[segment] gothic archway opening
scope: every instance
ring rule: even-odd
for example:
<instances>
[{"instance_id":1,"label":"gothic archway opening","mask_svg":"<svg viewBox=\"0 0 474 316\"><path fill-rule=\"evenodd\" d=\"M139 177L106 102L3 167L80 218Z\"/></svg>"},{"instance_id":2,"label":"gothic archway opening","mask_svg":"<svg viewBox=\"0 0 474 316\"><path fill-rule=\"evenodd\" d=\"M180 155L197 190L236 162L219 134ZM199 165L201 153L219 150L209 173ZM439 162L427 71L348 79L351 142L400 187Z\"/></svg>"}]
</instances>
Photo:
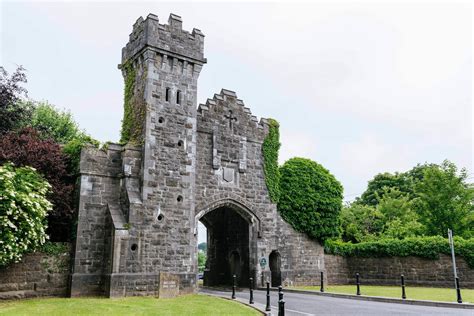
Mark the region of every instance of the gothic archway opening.
<instances>
[{"instance_id":1,"label":"gothic archway opening","mask_svg":"<svg viewBox=\"0 0 474 316\"><path fill-rule=\"evenodd\" d=\"M275 250L270 253L269 260L269 266L271 273L271 286L273 287L277 287L281 285L281 260L280 253Z\"/></svg>"},{"instance_id":2,"label":"gothic archway opening","mask_svg":"<svg viewBox=\"0 0 474 316\"><path fill-rule=\"evenodd\" d=\"M207 230L207 259L204 271L204 286L231 286L233 281L233 275L236 275L236 280L237 286L248 286L250 274L250 225L249 221L233 208L226 206L222 206L206 214L199 219L205 226Z\"/></svg>"}]
</instances>

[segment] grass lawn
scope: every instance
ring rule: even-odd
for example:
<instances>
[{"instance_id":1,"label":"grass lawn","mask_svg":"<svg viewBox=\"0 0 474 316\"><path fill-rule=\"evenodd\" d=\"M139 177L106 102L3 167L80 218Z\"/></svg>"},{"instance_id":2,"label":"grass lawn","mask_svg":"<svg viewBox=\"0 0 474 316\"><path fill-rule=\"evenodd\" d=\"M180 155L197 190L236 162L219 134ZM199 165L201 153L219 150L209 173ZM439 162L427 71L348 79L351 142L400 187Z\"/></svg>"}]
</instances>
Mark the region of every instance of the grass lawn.
<instances>
[{"instance_id":1,"label":"grass lawn","mask_svg":"<svg viewBox=\"0 0 474 316\"><path fill-rule=\"evenodd\" d=\"M406 291L407 299L427 300L438 301L457 302L456 293L454 289L442 288L414 287L406 287ZM369 296L377 296L401 298L401 286L375 286L361 285L361 294ZM349 294L356 294L356 285L333 285L325 287L325 292ZM464 302L474 303L474 289L461 289L461 295ZM295 287L298 289L302 289L319 291L319 286L307 286L303 287Z\"/></svg>"},{"instance_id":2,"label":"grass lawn","mask_svg":"<svg viewBox=\"0 0 474 316\"><path fill-rule=\"evenodd\" d=\"M0 302L0 315L46 315L50 316L63 315L148 315L260 315L257 311L239 303L232 301L219 298L202 295L188 295L170 299L158 299L151 297L134 297L119 299L95 298L52 298L34 299Z\"/></svg>"}]
</instances>

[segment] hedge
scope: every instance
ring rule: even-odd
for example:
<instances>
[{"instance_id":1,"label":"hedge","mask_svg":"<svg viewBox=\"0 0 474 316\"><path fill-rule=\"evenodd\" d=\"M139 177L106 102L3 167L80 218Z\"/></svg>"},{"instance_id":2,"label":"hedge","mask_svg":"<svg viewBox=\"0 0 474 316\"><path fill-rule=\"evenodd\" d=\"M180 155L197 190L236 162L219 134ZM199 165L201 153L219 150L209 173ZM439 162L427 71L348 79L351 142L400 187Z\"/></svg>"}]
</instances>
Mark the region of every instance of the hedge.
<instances>
[{"instance_id":1,"label":"hedge","mask_svg":"<svg viewBox=\"0 0 474 316\"><path fill-rule=\"evenodd\" d=\"M414 237L403 239L381 239L373 241L363 242L354 244L349 242L344 242L340 240L326 240L325 245L325 253L344 256L365 257L389 257L396 256L400 257L415 256L430 259L438 259L440 254L450 255L451 253L448 239L438 236L432 236L428 237ZM455 236L454 241L455 254L465 259L470 268L474 268L474 238L469 239L465 239Z\"/></svg>"}]
</instances>

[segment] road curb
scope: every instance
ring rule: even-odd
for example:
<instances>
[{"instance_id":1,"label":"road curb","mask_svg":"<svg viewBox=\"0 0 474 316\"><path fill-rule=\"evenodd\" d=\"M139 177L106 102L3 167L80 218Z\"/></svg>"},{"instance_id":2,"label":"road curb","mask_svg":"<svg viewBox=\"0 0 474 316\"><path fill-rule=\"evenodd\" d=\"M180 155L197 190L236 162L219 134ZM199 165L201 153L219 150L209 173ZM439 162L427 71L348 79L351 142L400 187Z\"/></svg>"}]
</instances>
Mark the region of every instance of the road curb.
<instances>
[{"instance_id":1,"label":"road curb","mask_svg":"<svg viewBox=\"0 0 474 316\"><path fill-rule=\"evenodd\" d=\"M222 298L223 299L231 301L235 301L239 303L247 306L259 312L263 315L268 316L272 316L271 312L267 312L263 309L265 308L260 308L256 305L262 305L260 304L250 304L245 301L245 300L238 298L234 299L220 295L207 292L201 292L197 293L200 295L204 295Z\"/></svg>"},{"instance_id":2,"label":"road curb","mask_svg":"<svg viewBox=\"0 0 474 316\"><path fill-rule=\"evenodd\" d=\"M465 309L474 309L474 304L466 303L455 303L447 302L431 301L421 300L401 299L385 297L380 297L360 295L361 296L356 295L335 293L319 292L318 291L293 289L283 288L284 292L288 293L311 294L309 295L325 296L337 298L343 298L348 299L370 301L379 302L394 303L412 305L428 306L441 307L456 308ZM271 291L276 291L278 290L272 287ZM260 290L265 291L265 288L257 288Z\"/></svg>"}]
</instances>

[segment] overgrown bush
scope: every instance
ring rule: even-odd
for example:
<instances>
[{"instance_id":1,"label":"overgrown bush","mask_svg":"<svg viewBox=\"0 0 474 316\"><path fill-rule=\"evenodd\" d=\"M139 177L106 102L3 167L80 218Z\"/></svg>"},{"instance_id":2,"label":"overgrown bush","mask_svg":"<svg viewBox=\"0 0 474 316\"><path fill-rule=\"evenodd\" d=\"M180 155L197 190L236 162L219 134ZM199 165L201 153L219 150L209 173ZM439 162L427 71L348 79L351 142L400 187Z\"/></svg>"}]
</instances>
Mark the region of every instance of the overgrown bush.
<instances>
[{"instance_id":1,"label":"overgrown bush","mask_svg":"<svg viewBox=\"0 0 474 316\"><path fill-rule=\"evenodd\" d=\"M343 190L342 186L330 172L319 164L308 159L300 158L292 158L283 164L280 170L281 177L280 182L280 197L278 205L278 209L282 217L298 231L306 233L311 237L321 241L339 234L339 215L342 206Z\"/></svg>"},{"instance_id":2,"label":"overgrown bush","mask_svg":"<svg viewBox=\"0 0 474 316\"><path fill-rule=\"evenodd\" d=\"M72 205L74 182L67 170L67 158L62 152L60 145L51 140L47 140L41 139L38 133L33 128L27 128L17 132L10 132L4 135L0 140L0 164L7 162L12 162L18 166L30 166L36 169L49 182L52 187L52 192L48 195L48 199L53 203L54 207L48 218L49 227L48 233L53 241L65 241L69 239L71 228L71 223L74 212Z\"/></svg>"},{"instance_id":3,"label":"overgrown bush","mask_svg":"<svg viewBox=\"0 0 474 316\"><path fill-rule=\"evenodd\" d=\"M0 266L6 265L12 262L19 262L23 254L32 250L45 243L47 236L45 232L47 212L52 209L52 204L47 200L46 196L51 186L32 167L14 167L12 163L7 163L0 167Z\"/></svg>"},{"instance_id":4,"label":"overgrown bush","mask_svg":"<svg viewBox=\"0 0 474 316\"><path fill-rule=\"evenodd\" d=\"M440 254L450 254L450 248L448 239L438 236L431 236L427 237L414 237L402 239L392 239L388 238L365 242L357 243L344 242L339 240L326 240L325 245L325 253L344 256L367 257L385 257L400 256L398 257L414 256L431 259L438 259ZM464 258L470 267L474 269L474 238L469 239L465 239L458 237L454 237L454 243L455 253Z\"/></svg>"}]
</instances>

